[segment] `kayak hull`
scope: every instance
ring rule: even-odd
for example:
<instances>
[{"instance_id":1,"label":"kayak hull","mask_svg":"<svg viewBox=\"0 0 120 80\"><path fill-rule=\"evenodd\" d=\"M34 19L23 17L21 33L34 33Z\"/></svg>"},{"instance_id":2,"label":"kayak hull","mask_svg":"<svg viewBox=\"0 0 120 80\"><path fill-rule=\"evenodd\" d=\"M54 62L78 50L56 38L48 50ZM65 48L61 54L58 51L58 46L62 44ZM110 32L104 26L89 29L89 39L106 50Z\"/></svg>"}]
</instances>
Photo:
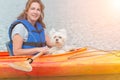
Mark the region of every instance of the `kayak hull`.
<instances>
[{"instance_id":1,"label":"kayak hull","mask_svg":"<svg viewBox=\"0 0 120 80\"><path fill-rule=\"evenodd\" d=\"M46 56L42 56L34 60L32 64L31 63L32 69L32 71L28 72L23 71L12 68L9 65L9 63L25 61L29 56L9 56L5 55L0 57L0 78L9 78L26 77L32 77L49 76L63 76L80 75L85 75L102 74L115 74L120 73L120 57L117 56L113 54L107 52L107 55L106 52L99 51L97 52L89 52L90 55L81 55L86 51L82 50L84 51L80 51L73 53L66 54L62 55ZM96 55L91 55L91 53L94 54L98 54Z\"/></svg>"}]
</instances>

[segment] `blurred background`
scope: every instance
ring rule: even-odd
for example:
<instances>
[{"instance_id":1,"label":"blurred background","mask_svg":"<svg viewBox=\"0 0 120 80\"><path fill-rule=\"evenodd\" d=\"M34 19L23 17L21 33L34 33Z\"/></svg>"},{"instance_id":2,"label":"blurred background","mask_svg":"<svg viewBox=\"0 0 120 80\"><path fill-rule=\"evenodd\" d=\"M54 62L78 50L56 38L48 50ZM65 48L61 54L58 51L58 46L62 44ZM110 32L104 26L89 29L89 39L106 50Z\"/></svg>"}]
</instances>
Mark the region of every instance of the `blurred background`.
<instances>
[{"instance_id":1,"label":"blurred background","mask_svg":"<svg viewBox=\"0 0 120 80\"><path fill-rule=\"evenodd\" d=\"M90 46L94 47L98 49L107 50L119 50L120 48L120 44L119 46L120 40L120 0L74 0L74 3L73 0L42 0L45 6L45 16L44 21L47 27L46 31L49 33L49 30L50 32L51 28L55 28L57 30L64 28L67 30L68 38L68 45L74 45L79 47ZM6 48L5 44L8 40L8 29L10 25L22 11L24 8L27 0L0 0L0 51L6 50Z\"/></svg>"}]
</instances>

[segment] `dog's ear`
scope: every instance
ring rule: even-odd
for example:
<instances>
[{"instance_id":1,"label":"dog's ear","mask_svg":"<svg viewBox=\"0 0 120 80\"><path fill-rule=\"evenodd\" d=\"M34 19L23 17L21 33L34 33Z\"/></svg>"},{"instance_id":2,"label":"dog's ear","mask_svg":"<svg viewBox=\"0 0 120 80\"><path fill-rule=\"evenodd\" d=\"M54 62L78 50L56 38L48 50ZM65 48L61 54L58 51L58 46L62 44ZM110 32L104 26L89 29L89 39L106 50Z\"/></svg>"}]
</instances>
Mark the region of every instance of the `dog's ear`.
<instances>
[{"instance_id":1,"label":"dog's ear","mask_svg":"<svg viewBox=\"0 0 120 80\"><path fill-rule=\"evenodd\" d=\"M53 27L50 31L49 35L51 36L52 35L55 33L55 29Z\"/></svg>"}]
</instances>

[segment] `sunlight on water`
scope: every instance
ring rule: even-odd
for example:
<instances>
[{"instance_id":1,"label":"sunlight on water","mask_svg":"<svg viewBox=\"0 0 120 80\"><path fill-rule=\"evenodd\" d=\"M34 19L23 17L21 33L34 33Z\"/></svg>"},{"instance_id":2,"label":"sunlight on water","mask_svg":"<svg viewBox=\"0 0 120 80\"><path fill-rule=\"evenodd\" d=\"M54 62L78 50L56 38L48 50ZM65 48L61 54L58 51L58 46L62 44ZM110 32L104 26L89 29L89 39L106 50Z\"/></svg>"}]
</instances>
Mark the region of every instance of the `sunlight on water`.
<instances>
[{"instance_id":1,"label":"sunlight on water","mask_svg":"<svg viewBox=\"0 0 120 80\"><path fill-rule=\"evenodd\" d=\"M120 0L109 0L106 2L109 2L110 7L113 11L117 11L120 12Z\"/></svg>"},{"instance_id":2,"label":"sunlight on water","mask_svg":"<svg viewBox=\"0 0 120 80\"><path fill-rule=\"evenodd\" d=\"M119 19L120 21L120 0L107 0L106 2L108 14L108 15L112 16L110 18L114 20L115 18L117 22Z\"/></svg>"}]
</instances>

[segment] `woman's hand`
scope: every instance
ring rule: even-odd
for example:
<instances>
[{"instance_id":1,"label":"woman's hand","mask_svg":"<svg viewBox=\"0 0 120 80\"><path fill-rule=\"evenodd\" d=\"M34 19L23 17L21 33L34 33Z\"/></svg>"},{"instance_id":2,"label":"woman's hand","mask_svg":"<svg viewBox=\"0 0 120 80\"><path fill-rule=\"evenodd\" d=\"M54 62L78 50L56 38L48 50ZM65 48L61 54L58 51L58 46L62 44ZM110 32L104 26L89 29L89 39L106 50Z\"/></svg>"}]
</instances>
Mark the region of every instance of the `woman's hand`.
<instances>
[{"instance_id":1,"label":"woman's hand","mask_svg":"<svg viewBox=\"0 0 120 80\"><path fill-rule=\"evenodd\" d=\"M38 53L39 52L47 53L49 49L48 47L44 47L40 48L36 48Z\"/></svg>"}]
</instances>

